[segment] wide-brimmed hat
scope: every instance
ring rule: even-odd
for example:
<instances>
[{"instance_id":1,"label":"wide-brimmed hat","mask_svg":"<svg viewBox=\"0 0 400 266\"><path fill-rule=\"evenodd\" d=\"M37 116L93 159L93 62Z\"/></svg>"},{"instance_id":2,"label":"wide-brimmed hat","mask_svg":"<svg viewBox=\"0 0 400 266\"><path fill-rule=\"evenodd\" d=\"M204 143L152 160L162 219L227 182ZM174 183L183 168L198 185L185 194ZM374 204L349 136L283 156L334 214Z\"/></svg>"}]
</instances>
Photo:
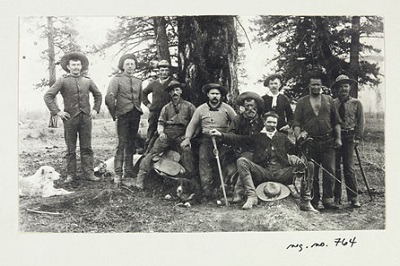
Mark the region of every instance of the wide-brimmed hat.
<instances>
[{"instance_id":1,"label":"wide-brimmed hat","mask_svg":"<svg viewBox=\"0 0 400 266\"><path fill-rule=\"evenodd\" d=\"M209 83L205 85L202 88L203 93L206 94L212 89L218 89L223 96L225 96L227 93L227 89L221 85L216 83Z\"/></svg>"},{"instance_id":2,"label":"wide-brimmed hat","mask_svg":"<svg viewBox=\"0 0 400 266\"><path fill-rule=\"evenodd\" d=\"M177 87L179 87L183 90L186 86L186 84L184 83L180 83L180 82L176 80L171 80L173 81L170 81L168 85L168 86L164 89L168 92L173 89Z\"/></svg>"},{"instance_id":3,"label":"wide-brimmed hat","mask_svg":"<svg viewBox=\"0 0 400 266\"><path fill-rule=\"evenodd\" d=\"M125 60L128 59L133 59L135 62L136 67L138 63L137 60L136 56L133 54L126 54L122 56L121 57L118 64L118 68L122 71L124 71L123 66Z\"/></svg>"},{"instance_id":4,"label":"wide-brimmed hat","mask_svg":"<svg viewBox=\"0 0 400 266\"><path fill-rule=\"evenodd\" d=\"M264 102L262 98L258 94L254 92L247 91L242 93L238 96L236 103L240 106L243 106L245 100L254 99L256 103L258 108L262 108L264 106Z\"/></svg>"},{"instance_id":5,"label":"wide-brimmed hat","mask_svg":"<svg viewBox=\"0 0 400 266\"><path fill-rule=\"evenodd\" d=\"M88 58L84 55L80 53L72 52L74 53L70 53L66 54L61 58L60 63L61 67L67 72L69 72L68 68L67 67L71 59L75 59L80 60L82 67L81 73L83 71L89 70L88 69L89 63Z\"/></svg>"},{"instance_id":6,"label":"wide-brimmed hat","mask_svg":"<svg viewBox=\"0 0 400 266\"><path fill-rule=\"evenodd\" d=\"M335 81L331 87L331 89L332 93L337 91L340 85L345 83L350 84L350 86L356 85L357 83L357 81L353 79L351 79L346 75L342 74L338 76Z\"/></svg>"},{"instance_id":7,"label":"wide-brimmed hat","mask_svg":"<svg viewBox=\"0 0 400 266\"><path fill-rule=\"evenodd\" d=\"M164 67L171 67L170 63L166 60L160 60L157 64L157 68Z\"/></svg>"},{"instance_id":8,"label":"wide-brimmed hat","mask_svg":"<svg viewBox=\"0 0 400 266\"><path fill-rule=\"evenodd\" d=\"M264 82L264 86L267 87L269 86L269 82L272 80L273 80L277 78L279 79L281 83L283 82L283 78L282 75L278 74L273 74L269 76L268 76Z\"/></svg>"},{"instance_id":9,"label":"wide-brimmed hat","mask_svg":"<svg viewBox=\"0 0 400 266\"><path fill-rule=\"evenodd\" d=\"M282 199L290 195L290 191L289 188L282 184L275 182L264 182L257 186L256 191L256 193L259 199L263 201L273 201L277 200Z\"/></svg>"}]
</instances>

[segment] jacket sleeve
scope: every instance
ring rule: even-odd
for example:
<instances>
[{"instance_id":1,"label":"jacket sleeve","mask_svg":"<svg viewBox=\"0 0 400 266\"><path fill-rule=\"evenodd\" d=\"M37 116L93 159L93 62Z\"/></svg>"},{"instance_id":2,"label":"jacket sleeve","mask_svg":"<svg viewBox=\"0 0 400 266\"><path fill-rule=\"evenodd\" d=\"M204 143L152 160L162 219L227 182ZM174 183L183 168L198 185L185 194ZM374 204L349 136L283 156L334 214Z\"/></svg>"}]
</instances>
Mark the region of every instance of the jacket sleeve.
<instances>
[{"instance_id":1,"label":"jacket sleeve","mask_svg":"<svg viewBox=\"0 0 400 266\"><path fill-rule=\"evenodd\" d=\"M303 121L302 116L304 112L303 107L303 100L301 99L297 102L296 107L294 112L293 121L293 128L296 127L300 127L300 129L302 129Z\"/></svg>"},{"instance_id":2,"label":"jacket sleeve","mask_svg":"<svg viewBox=\"0 0 400 266\"><path fill-rule=\"evenodd\" d=\"M108 109L110 114L115 122L116 119L115 114L117 94L118 94L118 81L114 76L110 82L110 84L109 84L105 98L105 103Z\"/></svg>"},{"instance_id":3,"label":"jacket sleeve","mask_svg":"<svg viewBox=\"0 0 400 266\"><path fill-rule=\"evenodd\" d=\"M358 101L357 104L357 114L356 112L357 123L355 129L355 139L359 139L358 140L362 139L363 134L365 126L365 118L364 114L363 107L360 101Z\"/></svg>"},{"instance_id":4,"label":"jacket sleeve","mask_svg":"<svg viewBox=\"0 0 400 266\"><path fill-rule=\"evenodd\" d=\"M148 98L148 96L151 92L152 94L153 88L153 82L151 82L146 86L147 87L143 89L142 93L143 97L142 99L142 103L147 106L147 105L151 103Z\"/></svg>"},{"instance_id":5,"label":"jacket sleeve","mask_svg":"<svg viewBox=\"0 0 400 266\"><path fill-rule=\"evenodd\" d=\"M63 79L58 79L53 85L44 95L44 101L51 113L51 115L56 115L60 110L57 104L56 100L56 96L60 91L63 85Z\"/></svg>"},{"instance_id":6,"label":"jacket sleeve","mask_svg":"<svg viewBox=\"0 0 400 266\"><path fill-rule=\"evenodd\" d=\"M223 143L234 146L240 146L247 145L249 146L253 144L254 140L255 139L248 135L238 135L234 133L222 133L221 139Z\"/></svg>"},{"instance_id":7,"label":"jacket sleeve","mask_svg":"<svg viewBox=\"0 0 400 266\"><path fill-rule=\"evenodd\" d=\"M293 125L293 121L294 117L292 108L291 107L290 102L288 98L288 97L285 96L285 113L287 121L287 123L290 127L291 126Z\"/></svg>"},{"instance_id":8,"label":"jacket sleeve","mask_svg":"<svg viewBox=\"0 0 400 266\"><path fill-rule=\"evenodd\" d=\"M94 99L94 104L93 109L98 113L99 113L102 101L102 95L100 91L93 81L94 80L91 80L90 87L89 89L93 95Z\"/></svg>"}]
</instances>

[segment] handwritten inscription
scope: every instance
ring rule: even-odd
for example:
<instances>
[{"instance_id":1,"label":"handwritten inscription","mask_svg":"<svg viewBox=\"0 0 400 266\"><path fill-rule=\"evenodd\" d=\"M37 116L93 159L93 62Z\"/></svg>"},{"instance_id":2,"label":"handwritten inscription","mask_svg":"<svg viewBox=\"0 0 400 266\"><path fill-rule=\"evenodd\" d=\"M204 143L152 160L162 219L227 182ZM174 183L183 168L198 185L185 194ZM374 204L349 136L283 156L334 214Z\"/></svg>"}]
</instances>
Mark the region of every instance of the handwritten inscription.
<instances>
[{"instance_id":1,"label":"handwritten inscription","mask_svg":"<svg viewBox=\"0 0 400 266\"><path fill-rule=\"evenodd\" d=\"M291 249L298 250L298 252L301 252L306 249L315 249L319 248L319 249L323 248L332 247L348 247L352 248L357 242L355 237L349 239L343 238L336 238L331 242L322 242L324 241L319 242L315 242L308 245L307 244L299 243L293 244L295 243L289 244L286 248L287 250Z\"/></svg>"}]
</instances>

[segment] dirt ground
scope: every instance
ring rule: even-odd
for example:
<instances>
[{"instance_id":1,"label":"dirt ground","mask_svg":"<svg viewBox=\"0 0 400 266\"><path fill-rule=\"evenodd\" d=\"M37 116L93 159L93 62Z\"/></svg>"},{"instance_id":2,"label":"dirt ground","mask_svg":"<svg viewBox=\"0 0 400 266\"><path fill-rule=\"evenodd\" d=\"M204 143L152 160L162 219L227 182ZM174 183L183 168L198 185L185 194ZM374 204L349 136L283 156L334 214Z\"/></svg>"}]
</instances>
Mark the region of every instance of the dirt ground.
<instances>
[{"instance_id":1,"label":"dirt ground","mask_svg":"<svg viewBox=\"0 0 400 266\"><path fill-rule=\"evenodd\" d=\"M74 192L73 194L48 198L34 197L30 198L20 197L19 204L19 232L91 232L95 233L106 232L229 232L252 231L308 231L331 230L368 230L385 228L385 174L383 117L368 116L364 142L359 147L363 166L374 198L371 202L357 164L356 167L362 208L352 209L344 199L345 191L343 195L343 205L339 211L321 211L318 215L299 211L298 200L291 197L271 203L261 203L250 211L242 211L241 204L226 206L211 202L194 205L190 208L180 207L173 191L173 184L160 178L150 180L152 187L141 193L126 189L113 189L110 180L104 179L100 182L81 181L81 185L74 189L59 182L55 185ZM27 121L21 121L19 132L19 168L20 176L32 175L41 165L51 165L65 177L64 163L65 149L62 127L53 129L47 128L47 121ZM93 129L93 148L95 155L95 164L113 156L114 148L116 142L113 122L109 119L94 120ZM164 199L167 194L174 196L169 200Z\"/></svg>"}]
</instances>

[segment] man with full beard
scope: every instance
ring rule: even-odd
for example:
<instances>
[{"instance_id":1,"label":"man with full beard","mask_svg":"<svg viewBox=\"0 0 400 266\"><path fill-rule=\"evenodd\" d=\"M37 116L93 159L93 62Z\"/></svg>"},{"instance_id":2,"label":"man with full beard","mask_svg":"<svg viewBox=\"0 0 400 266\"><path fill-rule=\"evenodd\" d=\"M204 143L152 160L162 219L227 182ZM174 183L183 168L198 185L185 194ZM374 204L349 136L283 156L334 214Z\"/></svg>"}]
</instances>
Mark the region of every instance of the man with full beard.
<instances>
[{"instance_id":1,"label":"man with full beard","mask_svg":"<svg viewBox=\"0 0 400 266\"><path fill-rule=\"evenodd\" d=\"M216 193L213 190L213 183L218 182L218 172L215 168L216 162L213 153L213 146L210 134L210 130L217 129L222 132L227 132L231 123L236 115L236 114L232 107L222 101L222 97L226 96L227 92L226 88L218 84L210 83L203 86L202 91L208 96L208 101L197 108L191 120L186 129L185 138L181 144L182 147L191 147L191 139L194 135L197 128L201 128L201 132L199 152L199 171L203 197L208 200L216 197ZM217 142L217 146L219 147L221 143Z\"/></svg>"}]
</instances>

